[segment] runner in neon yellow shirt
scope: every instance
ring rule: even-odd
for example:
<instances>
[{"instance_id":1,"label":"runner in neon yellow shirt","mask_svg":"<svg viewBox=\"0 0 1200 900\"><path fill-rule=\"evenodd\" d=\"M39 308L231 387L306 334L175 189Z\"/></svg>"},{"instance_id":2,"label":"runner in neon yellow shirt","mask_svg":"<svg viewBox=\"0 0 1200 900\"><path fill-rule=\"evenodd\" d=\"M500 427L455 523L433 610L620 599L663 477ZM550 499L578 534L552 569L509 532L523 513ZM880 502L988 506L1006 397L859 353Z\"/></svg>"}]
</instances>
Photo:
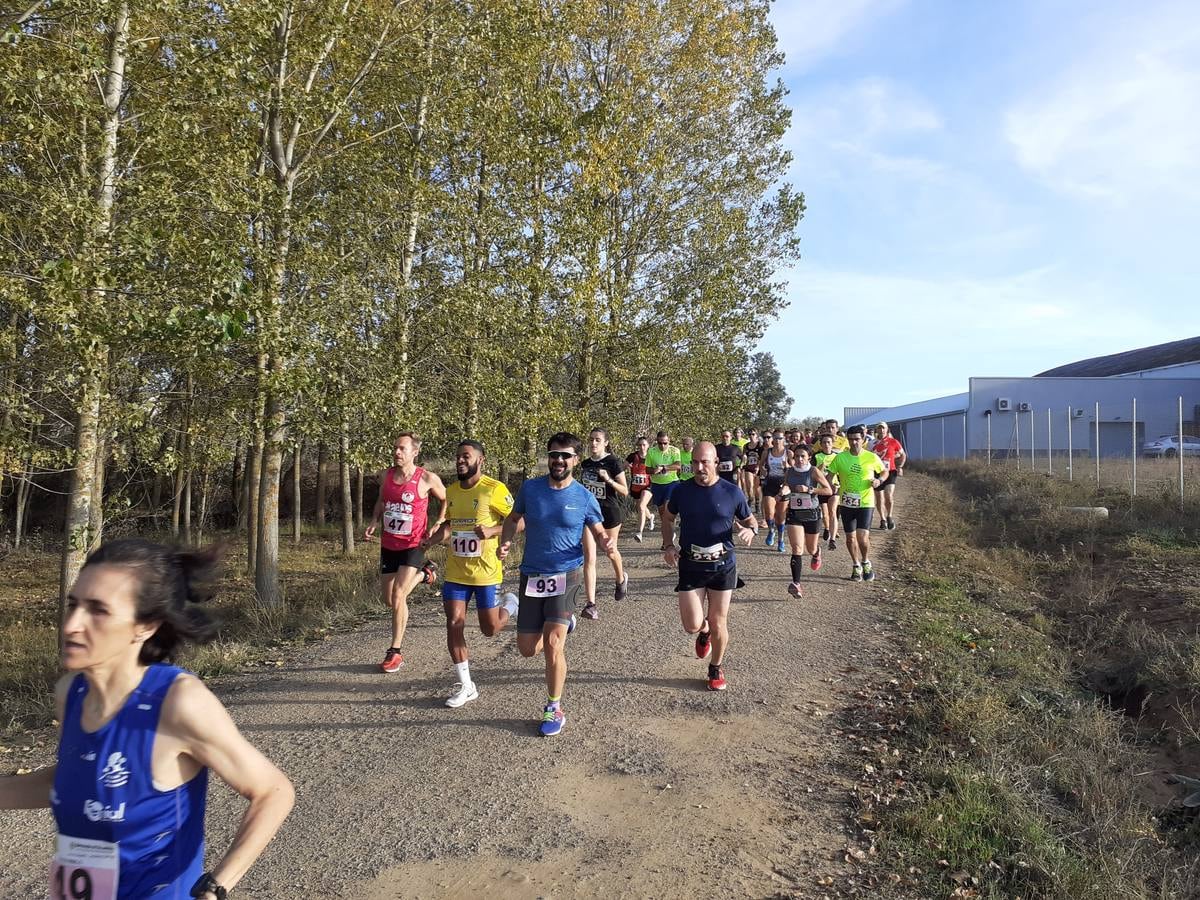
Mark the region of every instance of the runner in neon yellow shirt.
<instances>
[{"instance_id":1,"label":"runner in neon yellow shirt","mask_svg":"<svg viewBox=\"0 0 1200 900\"><path fill-rule=\"evenodd\" d=\"M828 464L828 472L838 477L841 488L839 515L853 564L850 581L869 581L875 579L869 556L869 537L874 505L874 492L886 470L878 456L864 449L865 433L862 426L852 426L846 434L850 449L839 453Z\"/></svg>"},{"instance_id":2,"label":"runner in neon yellow shirt","mask_svg":"<svg viewBox=\"0 0 1200 900\"><path fill-rule=\"evenodd\" d=\"M679 481L679 474L682 467L681 454L679 448L672 446L667 431L659 431L656 438L656 444L648 449L646 455L646 465L651 477L652 502L659 510L660 518L675 486Z\"/></svg>"},{"instance_id":3,"label":"runner in neon yellow shirt","mask_svg":"<svg viewBox=\"0 0 1200 900\"><path fill-rule=\"evenodd\" d=\"M681 481L691 480L694 476L693 461L694 440L691 436L682 438L682 448L680 452L680 461L681 465L679 476Z\"/></svg>"}]
</instances>

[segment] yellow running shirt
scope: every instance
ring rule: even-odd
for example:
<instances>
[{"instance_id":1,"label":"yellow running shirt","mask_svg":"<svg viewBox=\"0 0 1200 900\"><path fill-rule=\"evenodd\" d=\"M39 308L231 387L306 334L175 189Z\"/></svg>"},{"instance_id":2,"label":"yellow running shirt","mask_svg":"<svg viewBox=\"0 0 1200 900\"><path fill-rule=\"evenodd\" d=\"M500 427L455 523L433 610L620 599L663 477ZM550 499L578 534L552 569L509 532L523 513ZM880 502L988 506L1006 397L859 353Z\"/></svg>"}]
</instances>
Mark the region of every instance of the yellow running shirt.
<instances>
[{"instance_id":1,"label":"yellow running shirt","mask_svg":"<svg viewBox=\"0 0 1200 900\"><path fill-rule=\"evenodd\" d=\"M856 456L848 451L840 452L828 465L828 471L840 478L842 499L839 505L845 507L872 508L874 504L874 489L870 483L872 478L882 476L887 472L880 458L870 451L863 450Z\"/></svg>"},{"instance_id":2,"label":"yellow running shirt","mask_svg":"<svg viewBox=\"0 0 1200 900\"><path fill-rule=\"evenodd\" d=\"M499 584L503 579L502 565L497 556L498 537L480 540L473 530L478 525L489 527L497 525L512 512L514 500L506 485L492 478L483 475L473 488L464 488L457 480L447 487L447 509L446 516L451 532L444 577L446 581L465 585L480 586Z\"/></svg>"},{"instance_id":3,"label":"yellow running shirt","mask_svg":"<svg viewBox=\"0 0 1200 900\"><path fill-rule=\"evenodd\" d=\"M844 434L838 433L833 436L833 448L835 452L847 451L849 448L849 444L848 440Z\"/></svg>"},{"instance_id":4,"label":"yellow running shirt","mask_svg":"<svg viewBox=\"0 0 1200 900\"><path fill-rule=\"evenodd\" d=\"M813 455L813 463L824 473L830 477L831 484L836 494L838 490L839 483L837 477L829 473L829 464L836 456L838 451L827 453L820 451L816 451Z\"/></svg>"}]
</instances>

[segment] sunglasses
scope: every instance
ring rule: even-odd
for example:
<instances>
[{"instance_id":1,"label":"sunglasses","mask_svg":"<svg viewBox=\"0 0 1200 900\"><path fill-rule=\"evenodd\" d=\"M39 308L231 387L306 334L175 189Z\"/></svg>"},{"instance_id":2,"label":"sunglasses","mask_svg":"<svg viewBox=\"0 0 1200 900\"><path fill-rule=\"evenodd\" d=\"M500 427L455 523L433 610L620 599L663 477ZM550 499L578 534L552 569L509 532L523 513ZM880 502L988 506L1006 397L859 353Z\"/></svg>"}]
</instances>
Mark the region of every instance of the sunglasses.
<instances>
[{"instance_id":1,"label":"sunglasses","mask_svg":"<svg viewBox=\"0 0 1200 900\"><path fill-rule=\"evenodd\" d=\"M669 444L669 440L660 440L656 443L661 446L666 446Z\"/></svg>"},{"instance_id":2,"label":"sunglasses","mask_svg":"<svg viewBox=\"0 0 1200 900\"><path fill-rule=\"evenodd\" d=\"M573 451L548 451L547 456L549 460L556 461L568 461L576 455Z\"/></svg>"}]
</instances>

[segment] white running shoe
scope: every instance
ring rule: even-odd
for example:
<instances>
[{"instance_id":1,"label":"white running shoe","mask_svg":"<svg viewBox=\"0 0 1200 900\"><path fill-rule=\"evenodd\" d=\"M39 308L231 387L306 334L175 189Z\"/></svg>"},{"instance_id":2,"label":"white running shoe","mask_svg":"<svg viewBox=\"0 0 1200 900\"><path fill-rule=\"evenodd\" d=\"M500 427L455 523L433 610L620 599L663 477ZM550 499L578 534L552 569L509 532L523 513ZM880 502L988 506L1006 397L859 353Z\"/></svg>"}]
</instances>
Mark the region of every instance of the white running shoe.
<instances>
[{"instance_id":1,"label":"white running shoe","mask_svg":"<svg viewBox=\"0 0 1200 900\"><path fill-rule=\"evenodd\" d=\"M471 701L477 699L479 695L477 688L474 683L465 685L456 682L454 692L450 695L445 702L446 706L452 708L459 708Z\"/></svg>"}]
</instances>

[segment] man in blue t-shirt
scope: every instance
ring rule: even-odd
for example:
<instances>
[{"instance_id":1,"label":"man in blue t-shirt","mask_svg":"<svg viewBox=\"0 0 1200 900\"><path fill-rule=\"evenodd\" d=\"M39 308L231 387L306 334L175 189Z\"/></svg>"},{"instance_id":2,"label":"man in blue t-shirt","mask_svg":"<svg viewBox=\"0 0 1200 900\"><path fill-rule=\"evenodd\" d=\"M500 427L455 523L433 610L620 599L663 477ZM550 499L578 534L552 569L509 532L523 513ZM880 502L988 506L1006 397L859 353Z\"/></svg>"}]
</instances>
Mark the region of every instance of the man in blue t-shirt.
<instances>
[{"instance_id":1,"label":"man in blue t-shirt","mask_svg":"<svg viewBox=\"0 0 1200 900\"><path fill-rule=\"evenodd\" d=\"M529 658L544 650L548 696L539 731L547 737L558 734L566 723L561 701L566 675L565 636L575 629L576 620L573 611L581 590L584 558L582 542L584 527L590 530L598 545L611 560L617 550L604 528L600 507L593 494L573 479L572 469L580 457L582 442L573 434L562 432L552 435L547 444L548 475L523 482L510 515L505 520L497 552L501 561L509 555L514 537L524 521L525 547L519 570L518 646L522 655Z\"/></svg>"},{"instance_id":2,"label":"man in blue t-shirt","mask_svg":"<svg viewBox=\"0 0 1200 900\"><path fill-rule=\"evenodd\" d=\"M711 442L701 441L693 455L693 479L677 484L667 504L662 526L664 560L670 566L678 566L679 580L676 588L683 627L690 634L696 634L695 650L699 659L713 653L708 668L708 688L715 691L724 690L726 685L722 664L728 641L727 615L733 588L739 586L734 551L734 528L738 540L749 547L758 531L758 524L741 489L733 482L720 477L717 449ZM681 520L679 549L675 547L673 536L676 517Z\"/></svg>"}]
</instances>

